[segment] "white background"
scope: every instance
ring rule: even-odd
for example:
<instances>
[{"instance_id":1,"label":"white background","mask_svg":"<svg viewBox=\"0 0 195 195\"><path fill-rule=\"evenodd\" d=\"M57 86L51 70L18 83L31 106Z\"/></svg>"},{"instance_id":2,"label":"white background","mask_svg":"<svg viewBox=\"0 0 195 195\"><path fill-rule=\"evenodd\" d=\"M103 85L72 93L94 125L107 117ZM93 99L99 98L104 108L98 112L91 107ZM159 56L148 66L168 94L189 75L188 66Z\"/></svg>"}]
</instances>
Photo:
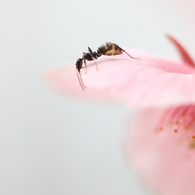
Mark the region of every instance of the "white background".
<instances>
[{"instance_id":1,"label":"white background","mask_svg":"<svg viewBox=\"0 0 195 195\"><path fill-rule=\"evenodd\" d=\"M108 41L114 42L125 48L137 48L163 56L177 57L176 52L166 39L165 34L170 33L180 39L193 55L195 48L190 39L195 33L194 29L190 29L193 21L185 6L179 5L179 1L141 0L87 0L83 1L75 0L0 0L0 87L1 91L0 110L0 194L5 195L78 195L82 194L89 195L127 195L132 194L140 195L149 194L141 185L138 178L125 162L123 141L124 134L130 111L118 105L110 105L94 102L83 101L60 95L52 91L41 79L41 72L49 68L73 63L89 46L94 50L102 44Z\"/></svg>"}]
</instances>

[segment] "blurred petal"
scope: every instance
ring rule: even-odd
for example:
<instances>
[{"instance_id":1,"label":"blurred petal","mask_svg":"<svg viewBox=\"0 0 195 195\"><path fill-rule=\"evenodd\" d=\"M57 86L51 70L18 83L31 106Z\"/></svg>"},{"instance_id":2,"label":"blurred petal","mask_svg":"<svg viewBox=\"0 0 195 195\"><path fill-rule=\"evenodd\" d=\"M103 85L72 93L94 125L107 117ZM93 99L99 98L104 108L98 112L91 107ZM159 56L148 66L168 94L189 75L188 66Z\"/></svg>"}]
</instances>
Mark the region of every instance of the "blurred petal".
<instances>
[{"instance_id":1,"label":"blurred petal","mask_svg":"<svg viewBox=\"0 0 195 195\"><path fill-rule=\"evenodd\" d=\"M177 108L173 108L172 111L176 114L178 110L182 111L180 116L183 122L178 131L174 131L174 127L167 124L160 130L156 128L159 122L168 110L154 109L147 109L143 111L139 111L134 117L130 124L130 131L127 132L126 141L126 148L130 163L142 177L146 183L156 194L165 195L191 195L195 194L195 138L191 136L195 133L194 129L195 109L195 105L190 105L188 106L182 106ZM190 128L187 129L183 126L184 122L191 124ZM167 117L168 121L172 119L178 119L173 113L171 117ZM185 115L181 114L185 111ZM178 126L178 123L174 124ZM173 120L172 122L177 122Z\"/></svg>"},{"instance_id":2,"label":"blurred petal","mask_svg":"<svg viewBox=\"0 0 195 195\"><path fill-rule=\"evenodd\" d=\"M193 61L193 60L188 53L180 43L173 37L169 35L167 35L167 38L171 41L178 51L181 57L184 61L186 63L193 67L195 66L194 62Z\"/></svg>"}]
</instances>

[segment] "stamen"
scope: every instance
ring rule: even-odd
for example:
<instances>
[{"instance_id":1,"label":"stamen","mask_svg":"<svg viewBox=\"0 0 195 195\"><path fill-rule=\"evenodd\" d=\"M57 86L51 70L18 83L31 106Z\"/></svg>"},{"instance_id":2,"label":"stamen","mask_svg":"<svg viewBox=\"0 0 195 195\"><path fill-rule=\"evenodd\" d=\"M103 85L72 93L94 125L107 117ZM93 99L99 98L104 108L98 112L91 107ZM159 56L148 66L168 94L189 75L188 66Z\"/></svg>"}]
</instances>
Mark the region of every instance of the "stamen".
<instances>
[{"instance_id":1,"label":"stamen","mask_svg":"<svg viewBox=\"0 0 195 195\"><path fill-rule=\"evenodd\" d=\"M189 146L191 149L195 149L195 140L193 138L189 144Z\"/></svg>"},{"instance_id":2,"label":"stamen","mask_svg":"<svg viewBox=\"0 0 195 195\"><path fill-rule=\"evenodd\" d=\"M157 127L158 132L165 130L166 132L171 130L172 132L176 133L184 134L191 137L191 139L195 139L195 105L182 105L184 106L174 107L170 108L164 112L162 116L160 121L158 122Z\"/></svg>"}]
</instances>

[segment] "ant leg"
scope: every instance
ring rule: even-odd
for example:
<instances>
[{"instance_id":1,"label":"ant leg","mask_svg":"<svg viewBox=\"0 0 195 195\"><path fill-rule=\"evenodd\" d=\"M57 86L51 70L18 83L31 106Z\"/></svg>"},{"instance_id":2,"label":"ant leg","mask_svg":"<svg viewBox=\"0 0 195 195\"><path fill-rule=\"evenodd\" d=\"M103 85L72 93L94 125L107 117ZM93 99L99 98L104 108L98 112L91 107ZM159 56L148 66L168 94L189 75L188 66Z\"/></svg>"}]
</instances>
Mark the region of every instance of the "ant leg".
<instances>
[{"instance_id":1,"label":"ant leg","mask_svg":"<svg viewBox=\"0 0 195 195\"><path fill-rule=\"evenodd\" d=\"M95 63L96 67L97 72L98 71L98 67L96 61L95 60L98 58L94 56L92 51L88 46L88 50L92 58L92 60L93 58Z\"/></svg>"},{"instance_id":2,"label":"ant leg","mask_svg":"<svg viewBox=\"0 0 195 195\"><path fill-rule=\"evenodd\" d=\"M91 55L92 57L93 55L92 50L88 47L88 50Z\"/></svg>"},{"instance_id":3,"label":"ant leg","mask_svg":"<svg viewBox=\"0 0 195 195\"><path fill-rule=\"evenodd\" d=\"M86 75L87 72L86 59L85 60L84 55L87 53L83 52L83 57L82 58L84 62L85 70L86 70L85 73Z\"/></svg>"},{"instance_id":4,"label":"ant leg","mask_svg":"<svg viewBox=\"0 0 195 195\"><path fill-rule=\"evenodd\" d=\"M84 84L83 83L80 72L76 69L77 77L80 85L83 91L85 91L85 87L86 88Z\"/></svg>"},{"instance_id":5,"label":"ant leg","mask_svg":"<svg viewBox=\"0 0 195 195\"><path fill-rule=\"evenodd\" d=\"M124 52L130 57L133 59L140 59L142 58L137 58L133 57L124 50L121 48L120 49Z\"/></svg>"}]
</instances>

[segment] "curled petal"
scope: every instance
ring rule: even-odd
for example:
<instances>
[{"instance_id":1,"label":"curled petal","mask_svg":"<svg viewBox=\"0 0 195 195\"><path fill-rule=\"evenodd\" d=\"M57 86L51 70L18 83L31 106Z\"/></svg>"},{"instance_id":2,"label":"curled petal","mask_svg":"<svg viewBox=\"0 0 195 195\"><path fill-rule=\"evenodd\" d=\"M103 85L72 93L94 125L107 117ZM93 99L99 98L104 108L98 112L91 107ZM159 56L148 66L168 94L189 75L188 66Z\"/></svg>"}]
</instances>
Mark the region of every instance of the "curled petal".
<instances>
[{"instance_id":1,"label":"curled petal","mask_svg":"<svg viewBox=\"0 0 195 195\"><path fill-rule=\"evenodd\" d=\"M170 35L167 35L167 38L171 41L178 51L180 55L184 62L185 62L190 65L190 66L195 67L195 64L193 60L186 50L184 48L175 38Z\"/></svg>"}]
</instances>

